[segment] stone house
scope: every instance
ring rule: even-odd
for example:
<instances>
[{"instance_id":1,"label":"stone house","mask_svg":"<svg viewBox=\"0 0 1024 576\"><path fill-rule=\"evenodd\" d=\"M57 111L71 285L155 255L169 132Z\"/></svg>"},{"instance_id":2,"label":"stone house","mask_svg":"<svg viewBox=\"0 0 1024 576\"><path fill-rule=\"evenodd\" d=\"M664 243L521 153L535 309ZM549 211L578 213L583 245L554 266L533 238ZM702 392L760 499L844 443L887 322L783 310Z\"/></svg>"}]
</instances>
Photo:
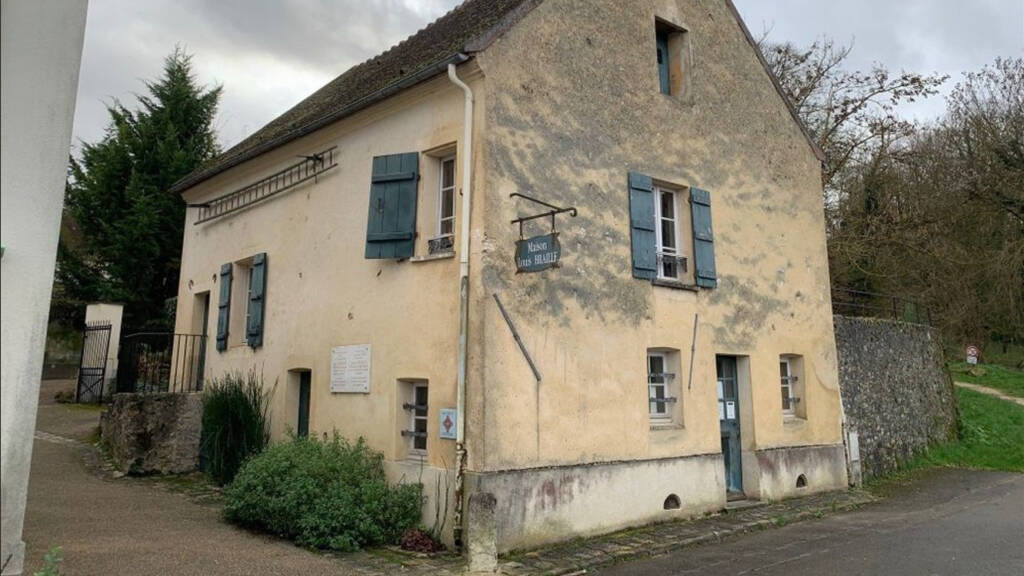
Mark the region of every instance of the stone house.
<instances>
[{"instance_id":1,"label":"stone house","mask_svg":"<svg viewBox=\"0 0 1024 576\"><path fill-rule=\"evenodd\" d=\"M656 521L721 510L731 498L776 499L847 486L822 200L821 155L784 98L730 0L469 0L392 49L350 70L173 187L188 201L176 325L177 332L211 335L204 366L207 377L257 366L275 387L271 416L275 439L294 433L362 436L385 455L391 478L426 484L425 523L443 513L450 538L462 538L463 502L476 491L496 496L498 549L504 551Z\"/></svg>"}]
</instances>

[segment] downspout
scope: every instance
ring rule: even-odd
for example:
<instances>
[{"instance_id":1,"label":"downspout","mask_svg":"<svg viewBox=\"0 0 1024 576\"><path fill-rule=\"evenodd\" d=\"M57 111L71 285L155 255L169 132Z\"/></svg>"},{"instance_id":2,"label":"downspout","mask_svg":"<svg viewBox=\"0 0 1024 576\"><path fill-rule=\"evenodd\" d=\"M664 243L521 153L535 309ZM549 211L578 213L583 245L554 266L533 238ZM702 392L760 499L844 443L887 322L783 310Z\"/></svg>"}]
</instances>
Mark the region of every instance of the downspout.
<instances>
[{"instance_id":1,"label":"downspout","mask_svg":"<svg viewBox=\"0 0 1024 576\"><path fill-rule=\"evenodd\" d=\"M460 267L460 310L457 375L456 471L455 486L455 503L453 527L455 546L457 550L462 550L464 472L466 457L465 440L464 435L468 332L469 273L470 224L472 188L472 138L474 103L473 93L469 86L458 77L455 63L449 63L447 69L449 79L465 93L463 147L460 153L462 160L462 215L461 219L459 257Z\"/></svg>"}]
</instances>

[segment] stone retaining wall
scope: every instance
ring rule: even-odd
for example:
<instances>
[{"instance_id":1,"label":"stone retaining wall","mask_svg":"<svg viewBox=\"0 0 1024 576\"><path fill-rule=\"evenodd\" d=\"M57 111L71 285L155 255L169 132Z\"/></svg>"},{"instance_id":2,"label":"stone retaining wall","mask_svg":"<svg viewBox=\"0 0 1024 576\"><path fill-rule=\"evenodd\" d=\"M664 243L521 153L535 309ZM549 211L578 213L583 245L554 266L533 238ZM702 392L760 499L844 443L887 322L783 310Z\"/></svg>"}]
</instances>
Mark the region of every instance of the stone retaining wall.
<instances>
[{"instance_id":1,"label":"stone retaining wall","mask_svg":"<svg viewBox=\"0 0 1024 576\"><path fill-rule=\"evenodd\" d=\"M156 394L116 394L109 408L101 417L101 431L103 439L109 446L115 465L125 474L180 474L198 470L202 413L202 395L197 393L188 394L160 393Z\"/></svg>"},{"instance_id":2,"label":"stone retaining wall","mask_svg":"<svg viewBox=\"0 0 1024 576\"><path fill-rule=\"evenodd\" d=\"M955 438L957 411L952 383L946 370L944 355L937 336L930 327L878 319L835 316L835 331L843 405L847 421L847 431L858 435L861 474L865 480L891 472L931 444Z\"/></svg>"}]
</instances>

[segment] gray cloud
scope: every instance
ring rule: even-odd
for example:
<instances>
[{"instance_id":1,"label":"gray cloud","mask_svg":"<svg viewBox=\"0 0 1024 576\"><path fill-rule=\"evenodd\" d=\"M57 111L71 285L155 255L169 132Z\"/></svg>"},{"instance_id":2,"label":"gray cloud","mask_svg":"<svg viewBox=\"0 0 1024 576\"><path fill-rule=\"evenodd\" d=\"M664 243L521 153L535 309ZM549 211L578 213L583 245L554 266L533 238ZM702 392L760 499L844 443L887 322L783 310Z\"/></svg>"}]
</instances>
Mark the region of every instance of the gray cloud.
<instances>
[{"instance_id":1,"label":"gray cloud","mask_svg":"<svg viewBox=\"0 0 1024 576\"><path fill-rule=\"evenodd\" d=\"M195 69L201 83L225 86L217 127L223 145L230 146L247 136L349 67L382 52L452 8L460 0L293 0L265 1L223 0L90 0L75 122L75 142L101 139L107 120L105 104L116 98L129 105L135 93L144 91L143 80L159 77L163 58L179 43L195 55ZM737 6L755 34L770 26L772 38L806 44L825 34L843 42L856 41L850 64L863 69L878 61L891 68L947 74L955 81L962 71L978 69L998 56L1024 56L1024 0L869 0L838 2L815 0L736 0ZM945 108L941 97L907 106L904 111L922 120L934 117Z\"/></svg>"}]
</instances>

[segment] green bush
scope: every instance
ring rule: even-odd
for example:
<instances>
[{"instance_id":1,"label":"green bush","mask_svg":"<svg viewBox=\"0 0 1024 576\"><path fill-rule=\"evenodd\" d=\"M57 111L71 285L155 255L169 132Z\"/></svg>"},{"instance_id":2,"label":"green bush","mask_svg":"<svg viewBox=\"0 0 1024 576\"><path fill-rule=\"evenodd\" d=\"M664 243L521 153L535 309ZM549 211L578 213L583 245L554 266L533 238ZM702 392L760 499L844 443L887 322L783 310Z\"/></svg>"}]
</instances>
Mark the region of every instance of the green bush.
<instances>
[{"instance_id":1,"label":"green bush","mask_svg":"<svg viewBox=\"0 0 1024 576\"><path fill-rule=\"evenodd\" d=\"M294 438L289 442L275 445L247 461L226 491L225 517L230 521L249 528L267 532L292 540L303 546L352 552L364 546L398 543L405 530L416 526L420 519L422 499L420 484L388 485L384 472L382 455L370 449L362 438L353 444L335 434L333 440Z\"/></svg>"},{"instance_id":2,"label":"green bush","mask_svg":"<svg viewBox=\"0 0 1024 576\"><path fill-rule=\"evenodd\" d=\"M203 448L205 452L208 474L221 485L229 484L245 460L263 450L269 441L268 412L270 393L265 389L262 375L253 368L246 377L239 373L228 374L209 383L204 391L202 423L203 433Z\"/></svg>"}]
</instances>

